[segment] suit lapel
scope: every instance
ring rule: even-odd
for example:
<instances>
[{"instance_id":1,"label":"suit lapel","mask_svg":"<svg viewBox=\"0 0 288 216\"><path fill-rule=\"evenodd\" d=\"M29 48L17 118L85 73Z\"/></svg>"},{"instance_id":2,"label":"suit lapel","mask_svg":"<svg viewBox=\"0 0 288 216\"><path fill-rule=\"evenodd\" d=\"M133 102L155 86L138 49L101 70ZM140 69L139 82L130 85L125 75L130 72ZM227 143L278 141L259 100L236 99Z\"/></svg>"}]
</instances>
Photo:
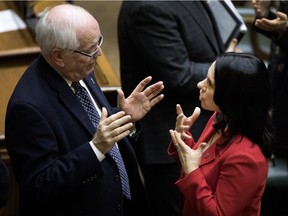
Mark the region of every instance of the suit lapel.
<instances>
[{"instance_id":1,"label":"suit lapel","mask_svg":"<svg viewBox=\"0 0 288 216\"><path fill-rule=\"evenodd\" d=\"M90 92L94 99L96 101L100 108L104 107L106 108L108 112L108 116L112 114L111 107L109 103L106 98L106 97L98 84L96 80L93 72L88 76L83 79L83 80L85 83Z\"/></svg>"},{"instance_id":2,"label":"suit lapel","mask_svg":"<svg viewBox=\"0 0 288 216\"><path fill-rule=\"evenodd\" d=\"M43 70L43 74L52 89L57 92L61 104L61 101L63 104L73 115L76 118L80 121L84 128L88 130L91 134L92 136L95 132L95 128L92 123L87 114L79 102L72 90L66 82L57 71L46 62L42 56L42 63L47 65L41 68L46 68Z\"/></svg>"},{"instance_id":3,"label":"suit lapel","mask_svg":"<svg viewBox=\"0 0 288 216\"><path fill-rule=\"evenodd\" d=\"M68 88L68 90L63 91L59 91L59 97L60 99L66 107L81 123L90 133L92 135L94 135L95 131L95 128L86 112L83 108L81 104L79 102L77 98L68 85L66 84Z\"/></svg>"},{"instance_id":4,"label":"suit lapel","mask_svg":"<svg viewBox=\"0 0 288 216\"><path fill-rule=\"evenodd\" d=\"M211 7L209 6L207 2L203 2L203 6L206 8L206 12L207 11L210 18L212 24L215 37L216 42L215 45L217 42L219 50L217 50L221 53L225 52L225 46L223 40L222 42L222 38L220 34L220 28L219 30L218 25L212 11L211 12Z\"/></svg>"},{"instance_id":5,"label":"suit lapel","mask_svg":"<svg viewBox=\"0 0 288 216\"><path fill-rule=\"evenodd\" d=\"M211 12L206 2L198 1L193 1L193 4L189 1L179 1L179 2L188 12L194 20L198 25L199 27L204 33L207 39L207 40L213 48L217 54L221 53L224 51L222 43L220 37L219 32L217 28L214 29L213 26L217 26L215 22L211 17ZM208 13L205 12L207 11Z\"/></svg>"}]
</instances>

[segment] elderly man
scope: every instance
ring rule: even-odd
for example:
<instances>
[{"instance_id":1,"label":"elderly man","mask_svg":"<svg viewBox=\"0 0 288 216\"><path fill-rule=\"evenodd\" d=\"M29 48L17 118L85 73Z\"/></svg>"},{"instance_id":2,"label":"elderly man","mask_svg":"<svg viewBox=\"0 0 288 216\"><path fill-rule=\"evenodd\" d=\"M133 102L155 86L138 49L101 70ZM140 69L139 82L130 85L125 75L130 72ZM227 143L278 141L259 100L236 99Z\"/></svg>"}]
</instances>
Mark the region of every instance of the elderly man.
<instances>
[{"instance_id":1,"label":"elderly man","mask_svg":"<svg viewBox=\"0 0 288 216\"><path fill-rule=\"evenodd\" d=\"M135 131L134 123L141 118L157 103L164 97L160 93L164 87L162 81L145 88L152 78L148 77L140 82L130 96L125 99L123 91L118 90L118 108L111 108L92 73L96 59L102 52L100 47L103 39L98 23L92 15L78 5L62 4L46 10L40 19L36 29L36 39L41 49L41 54L29 67L19 81L9 102L7 111L5 132L8 150L19 187L20 191L20 215L50 215L67 215L71 216L92 215L110 216L115 215L139 215L138 212L148 214L148 206L144 189L138 170L138 164L132 148L133 136L137 136L138 130L130 136L131 131Z\"/></svg>"}]
</instances>

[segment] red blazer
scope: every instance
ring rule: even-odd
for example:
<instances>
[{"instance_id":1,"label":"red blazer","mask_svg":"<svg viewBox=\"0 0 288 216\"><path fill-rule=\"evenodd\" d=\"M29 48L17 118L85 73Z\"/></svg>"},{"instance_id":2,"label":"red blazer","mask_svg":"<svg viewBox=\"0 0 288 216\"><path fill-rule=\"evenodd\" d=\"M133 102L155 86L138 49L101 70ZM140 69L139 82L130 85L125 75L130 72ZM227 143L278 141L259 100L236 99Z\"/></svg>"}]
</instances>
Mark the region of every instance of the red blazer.
<instances>
[{"instance_id":1,"label":"red blazer","mask_svg":"<svg viewBox=\"0 0 288 216\"><path fill-rule=\"evenodd\" d=\"M181 171L181 177L176 183L183 196L183 216L193 216L198 215L204 216L209 215L242 216L252 216L260 215L261 198L266 184L266 180L268 173L268 161L264 156L258 146L245 137L237 135L230 145L222 146L219 144L223 143L224 138L220 137L213 145L203 152L199 168L185 176ZM213 127L215 113L208 122L204 130L197 143L192 139L185 140L187 145L194 149L202 142L207 142L215 131ZM168 154L179 160L177 152L171 143L168 149Z\"/></svg>"}]
</instances>

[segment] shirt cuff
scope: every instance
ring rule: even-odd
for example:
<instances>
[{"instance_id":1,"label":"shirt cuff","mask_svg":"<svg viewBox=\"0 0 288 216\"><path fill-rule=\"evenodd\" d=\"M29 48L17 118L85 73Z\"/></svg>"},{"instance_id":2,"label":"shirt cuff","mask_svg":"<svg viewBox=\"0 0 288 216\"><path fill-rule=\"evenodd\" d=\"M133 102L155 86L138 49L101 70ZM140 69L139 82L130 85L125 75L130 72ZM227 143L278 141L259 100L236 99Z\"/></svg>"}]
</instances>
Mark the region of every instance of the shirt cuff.
<instances>
[{"instance_id":1,"label":"shirt cuff","mask_svg":"<svg viewBox=\"0 0 288 216\"><path fill-rule=\"evenodd\" d=\"M94 152L96 156L100 162L105 159L105 155L101 153L95 145L94 145L92 141L89 142L89 143Z\"/></svg>"}]
</instances>

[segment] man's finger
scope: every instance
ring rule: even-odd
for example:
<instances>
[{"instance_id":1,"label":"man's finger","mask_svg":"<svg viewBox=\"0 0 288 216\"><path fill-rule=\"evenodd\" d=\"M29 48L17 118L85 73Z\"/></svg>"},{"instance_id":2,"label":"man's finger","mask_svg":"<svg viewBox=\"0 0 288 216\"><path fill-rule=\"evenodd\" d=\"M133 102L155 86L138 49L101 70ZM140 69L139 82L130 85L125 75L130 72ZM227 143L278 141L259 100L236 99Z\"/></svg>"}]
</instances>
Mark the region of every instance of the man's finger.
<instances>
[{"instance_id":1,"label":"man's finger","mask_svg":"<svg viewBox=\"0 0 288 216\"><path fill-rule=\"evenodd\" d=\"M109 126L110 130L114 130L118 128L119 127L120 127L125 124L130 123L131 123L133 127L133 124L131 122L131 117L130 115L126 115L120 118L116 119L113 121L108 125L106 126Z\"/></svg>"},{"instance_id":2,"label":"man's finger","mask_svg":"<svg viewBox=\"0 0 288 216\"><path fill-rule=\"evenodd\" d=\"M164 95L162 94L160 95L159 95L151 100L150 103L150 108L151 108L159 102L164 98Z\"/></svg>"},{"instance_id":3,"label":"man's finger","mask_svg":"<svg viewBox=\"0 0 288 216\"><path fill-rule=\"evenodd\" d=\"M143 92L149 99L152 99L153 98L161 92L164 88L163 82L161 81L158 82L146 88Z\"/></svg>"},{"instance_id":4,"label":"man's finger","mask_svg":"<svg viewBox=\"0 0 288 216\"><path fill-rule=\"evenodd\" d=\"M102 107L101 118L100 116L100 121L102 121L107 118L108 113L105 107Z\"/></svg>"},{"instance_id":5,"label":"man's finger","mask_svg":"<svg viewBox=\"0 0 288 216\"><path fill-rule=\"evenodd\" d=\"M134 92L141 92L145 87L152 79L152 78L153 77L149 76L147 77L140 82L133 91Z\"/></svg>"},{"instance_id":6,"label":"man's finger","mask_svg":"<svg viewBox=\"0 0 288 216\"><path fill-rule=\"evenodd\" d=\"M124 115L125 117L125 113L124 111L120 111L112 115L105 119L105 125L109 125L115 121L123 117Z\"/></svg>"}]
</instances>

